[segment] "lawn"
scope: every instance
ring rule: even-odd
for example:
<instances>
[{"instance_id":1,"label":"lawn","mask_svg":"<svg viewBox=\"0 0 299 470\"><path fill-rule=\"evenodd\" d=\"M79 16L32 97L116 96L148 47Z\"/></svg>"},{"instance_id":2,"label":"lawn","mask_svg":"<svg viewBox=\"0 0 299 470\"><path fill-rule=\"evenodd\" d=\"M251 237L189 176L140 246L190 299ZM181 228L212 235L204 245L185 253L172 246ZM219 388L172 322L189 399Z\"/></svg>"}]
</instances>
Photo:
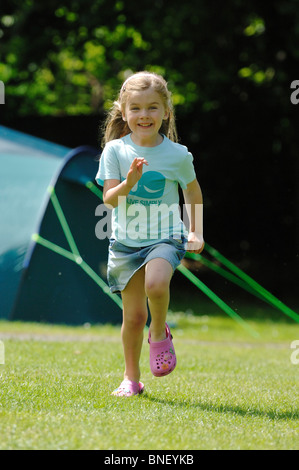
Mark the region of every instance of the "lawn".
<instances>
[{"instance_id":1,"label":"lawn","mask_svg":"<svg viewBox=\"0 0 299 470\"><path fill-rule=\"evenodd\" d=\"M247 321L260 336L253 337L237 323L225 316L197 316L178 312L169 314L178 360L177 369L166 378L154 378L150 373L148 361L148 345L145 337L141 363L143 381L146 387L145 394L128 399L111 396L111 392L120 382L123 370L123 361L119 327L108 326L90 326L74 327L0 321L0 336L5 348L5 364L0 366L0 449L53 449L158 450L233 449L299 449L299 364L292 364L290 343L299 339L299 325L294 322L252 319Z\"/></svg>"}]
</instances>

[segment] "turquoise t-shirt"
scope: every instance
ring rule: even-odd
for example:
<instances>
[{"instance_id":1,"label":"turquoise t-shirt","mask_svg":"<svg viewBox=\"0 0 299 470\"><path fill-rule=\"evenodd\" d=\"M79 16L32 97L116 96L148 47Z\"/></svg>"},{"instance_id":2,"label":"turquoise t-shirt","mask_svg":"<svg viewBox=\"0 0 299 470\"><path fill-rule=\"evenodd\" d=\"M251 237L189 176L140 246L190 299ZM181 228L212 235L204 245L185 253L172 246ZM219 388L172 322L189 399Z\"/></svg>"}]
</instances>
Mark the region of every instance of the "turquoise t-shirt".
<instances>
[{"instance_id":1,"label":"turquoise t-shirt","mask_svg":"<svg viewBox=\"0 0 299 470\"><path fill-rule=\"evenodd\" d=\"M159 240L171 237L181 239L182 234L187 235L186 228L181 218L179 202L178 183L182 189L186 189L187 185L196 178L192 155L185 146L173 142L164 136L161 144L154 147L144 147L136 145L129 134L122 138L113 140L107 143L101 155L96 181L102 186L107 179L116 179L123 181L126 177L134 157L144 157L148 162L148 166L144 165L142 177L132 189L127 197L123 197L119 204L112 212L112 233L111 237L128 246L146 246L155 243Z\"/></svg>"}]
</instances>

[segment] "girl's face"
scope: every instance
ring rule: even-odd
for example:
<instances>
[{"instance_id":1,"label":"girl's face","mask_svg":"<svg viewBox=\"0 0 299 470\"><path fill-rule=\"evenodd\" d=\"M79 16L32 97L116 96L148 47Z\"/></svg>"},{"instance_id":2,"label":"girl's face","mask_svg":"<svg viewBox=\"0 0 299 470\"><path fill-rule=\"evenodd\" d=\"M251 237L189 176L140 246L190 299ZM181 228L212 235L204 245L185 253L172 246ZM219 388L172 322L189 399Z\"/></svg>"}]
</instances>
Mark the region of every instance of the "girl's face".
<instances>
[{"instance_id":1,"label":"girl's face","mask_svg":"<svg viewBox=\"0 0 299 470\"><path fill-rule=\"evenodd\" d=\"M148 89L140 91L134 91L129 94L123 114L123 118L127 123L132 133L132 138L135 144L150 147L155 146L161 143L162 139L159 133L163 119L167 119L169 112L165 108L160 94L149 87Z\"/></svg>"}]
</instances>

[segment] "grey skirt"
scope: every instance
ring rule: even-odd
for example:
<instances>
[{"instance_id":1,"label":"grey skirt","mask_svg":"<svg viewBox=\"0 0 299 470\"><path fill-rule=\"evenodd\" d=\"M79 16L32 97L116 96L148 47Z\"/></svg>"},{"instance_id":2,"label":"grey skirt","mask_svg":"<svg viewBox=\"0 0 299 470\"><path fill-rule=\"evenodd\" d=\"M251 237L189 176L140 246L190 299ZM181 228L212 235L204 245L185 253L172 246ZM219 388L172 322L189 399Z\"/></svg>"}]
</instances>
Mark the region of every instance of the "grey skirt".
<instances>
[{"instance_id":1,"label":"grey skirt","mask_svg":"<svg viewBox=\"0 0 299 470\"><path fill-rule=\"evenodd\" d=\"M112 293L119 293L124 289L134 274L143 266L151 260L157 258L162 258L168 261L172 265L173 273L179 265L186 252L185 247L186 239L184 236L179 240L172 238L160 240L156 243L145 247L129 247L111 238L109 246L108 265L107 276L110 289Z\"/></svg>"}]
</instances>

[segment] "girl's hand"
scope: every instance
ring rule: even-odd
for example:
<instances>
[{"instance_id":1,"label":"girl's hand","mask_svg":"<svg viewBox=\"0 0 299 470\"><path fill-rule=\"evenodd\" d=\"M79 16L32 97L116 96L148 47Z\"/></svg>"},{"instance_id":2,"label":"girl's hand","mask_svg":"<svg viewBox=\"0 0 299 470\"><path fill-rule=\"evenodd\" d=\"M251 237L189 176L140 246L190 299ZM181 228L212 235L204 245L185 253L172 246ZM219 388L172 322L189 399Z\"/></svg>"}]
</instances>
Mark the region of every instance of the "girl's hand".
<instances>
[{"instance_id":1,"label":"girl's hand","mask_svg":"<svg viewBox=\"0 0 299 470\"><path fill-rule=\"evenodd\" d=\"M202 252L204 248L204 243L203 236L194 232L190 232L188 236L188 242L186 246L186 250L191 253L195 253L198 254Z\"/></svg>"},{"instance_id":2,"label":"girl's hand","mask_svg":"<svg viewBox=\"0 0 299 470\"><path fill-rule=\"evenodd\" d=\"M143 158L138 158L136 157L133 161L127 174L127 179L126 177L127 185L132 188L140 179L142 175L143 165L148 165L148 161Z\"/></svg>"}]
</instances>

